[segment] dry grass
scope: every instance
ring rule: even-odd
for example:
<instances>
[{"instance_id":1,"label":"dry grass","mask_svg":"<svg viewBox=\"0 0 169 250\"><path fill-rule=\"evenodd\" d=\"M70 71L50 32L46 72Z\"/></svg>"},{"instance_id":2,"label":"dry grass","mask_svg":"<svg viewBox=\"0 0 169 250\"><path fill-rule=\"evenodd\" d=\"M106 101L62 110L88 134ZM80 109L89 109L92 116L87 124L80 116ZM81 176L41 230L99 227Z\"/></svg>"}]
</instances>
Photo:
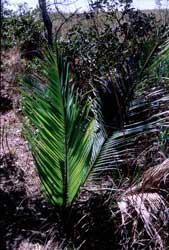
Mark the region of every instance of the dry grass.
<instances>
[{"instance_id":1,"label":"dry grass","mask_svg":"<svg viewBox=\"0 0 169 250\"><path fill-rule=\"evenodd\" d=\"M167 249L169 241L169 232L168 234L169 226L169 199L168 195L169 187L169 161L167 158L163 163L149 169L144 173L141 182L134 186L130 188L122 195L118 204L121 213L122 225L120 229L122 233L122 249L134 249L137 245L137 249L160 249L162 250Z\"/></svg>"}]
</instances>

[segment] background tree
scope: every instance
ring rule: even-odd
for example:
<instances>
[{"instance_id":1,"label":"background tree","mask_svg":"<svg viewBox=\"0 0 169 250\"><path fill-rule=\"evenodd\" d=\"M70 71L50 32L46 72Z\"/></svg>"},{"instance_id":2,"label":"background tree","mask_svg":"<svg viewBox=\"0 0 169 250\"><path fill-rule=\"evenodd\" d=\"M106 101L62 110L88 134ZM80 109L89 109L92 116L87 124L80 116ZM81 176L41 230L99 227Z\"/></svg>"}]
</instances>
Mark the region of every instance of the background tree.
<instances>
[{"instance_id":1,"label":"background tree","mask_svg":"<svg viewBox=\"0 0 169 250\"><path fill-rule=\"evenodd\" d=\"M48 13L47 9L46 0L39 0L39 6L41 10L42 16L44 23L45 26L47 30L47 34L48 44L51 48L53 43L52 28L52 22Z\"/></svg>"}]
</instances>

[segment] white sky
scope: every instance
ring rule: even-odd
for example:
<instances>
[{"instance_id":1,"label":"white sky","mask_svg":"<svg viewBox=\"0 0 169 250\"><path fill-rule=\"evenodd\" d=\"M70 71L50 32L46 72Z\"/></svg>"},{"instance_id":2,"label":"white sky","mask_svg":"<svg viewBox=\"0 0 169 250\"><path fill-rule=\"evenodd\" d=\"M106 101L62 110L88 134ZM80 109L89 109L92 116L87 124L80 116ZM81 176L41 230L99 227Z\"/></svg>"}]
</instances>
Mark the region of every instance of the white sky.
<instances>
[{"instance_id":1,"label":"white sky","mask_svg":"<svg viewBox=\"0 0 169 250\"><path fill-rule=\"evenodd\" d=\"M80 9L80 11L86 10L88 5L88 0L71 0L71 2L75 2L74 3L68 6L64 6L64 8L63 8L65 12L73 11L77 9ZM135 8L144 9L153 9L157 6L155 4L156 0L133 0L133 4ZM29 3L28 4L28 7L36 7L37 3L38 5L38 0L27 0L23 1L19 0L9 0L9 2L11 5L11 7L15 9L17 5L17 4L21 4L25 2ZM162 0L162 6L165 7L169 7L169 3L168 6L167 5L167 0ZM52 0L51 1L52 3Z\"/></svg>"}]
</instances>

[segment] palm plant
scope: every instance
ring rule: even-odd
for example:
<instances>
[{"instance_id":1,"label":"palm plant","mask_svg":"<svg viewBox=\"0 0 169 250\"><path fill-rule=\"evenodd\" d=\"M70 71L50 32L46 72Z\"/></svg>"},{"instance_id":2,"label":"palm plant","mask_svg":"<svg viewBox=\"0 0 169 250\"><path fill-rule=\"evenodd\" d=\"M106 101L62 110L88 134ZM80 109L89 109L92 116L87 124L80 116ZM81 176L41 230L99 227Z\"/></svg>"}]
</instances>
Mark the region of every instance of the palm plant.
<instances>
[{"instance_id":1,"label":"palm plant","mask_svg":"<svg viewBox=\"0 0 169 250\"><path fill-rule=\"evenodd\" d=\"M45 61L41 61L43 77L25 77L23 81L22 90L22 101L23 111L26 117L24 123L25 135L30 144L43 187L52 204L64 207L70 206L77 194L80 188L85 182L92 171L93 177L106 170L111 170L115 175L117 169L122 165L126 165L126 160L134 161L139 152L137 142L143 137L150 135L149 140L149 144L156 141L153 135L159 133L161 129L169 125L168 116L169 99L167 93L169 85L161 83L160 87L154 75L149 79L145 77L138 83L128 109L126 122L123 129L115 132L108 138L102 122L101 105L97 99L92 101L88 98L84 103L83 109L79 102L79 94L74 88L70 81L69 66L60 54L56 56L52 51L45 54ZM164 56L168 52L165 46L165 51L160 53ZM158 60L159 56L154 59Z\"/></svg>"}]
</instances>

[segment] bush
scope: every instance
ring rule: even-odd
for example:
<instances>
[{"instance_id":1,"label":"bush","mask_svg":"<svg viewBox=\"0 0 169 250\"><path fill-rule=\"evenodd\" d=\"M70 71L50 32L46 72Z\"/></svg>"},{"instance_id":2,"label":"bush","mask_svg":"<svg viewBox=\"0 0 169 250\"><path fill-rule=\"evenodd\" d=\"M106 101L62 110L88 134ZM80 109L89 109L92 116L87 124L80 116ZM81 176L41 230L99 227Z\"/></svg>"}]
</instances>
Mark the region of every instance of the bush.
<instances>
[{"instance_id":1,"label":"bush","mask_svg":"<svg viewBox=\"0 0 169 250\"><path fill-rule=\"evenodd\" d=\"M43 34L42 24L39 18L38 17L38 10L34 10L28 9L26 4L23 4L18 7L17 11L13 11L8 9L4 5L2 16L2 47L7 48L13 47L13 46L17 44L20 48L23 56L28 58L30 59L34 56L39 54L39 50L42 46L42 44L46 42L45 41Z\"/></svg>"}]
</instances>

